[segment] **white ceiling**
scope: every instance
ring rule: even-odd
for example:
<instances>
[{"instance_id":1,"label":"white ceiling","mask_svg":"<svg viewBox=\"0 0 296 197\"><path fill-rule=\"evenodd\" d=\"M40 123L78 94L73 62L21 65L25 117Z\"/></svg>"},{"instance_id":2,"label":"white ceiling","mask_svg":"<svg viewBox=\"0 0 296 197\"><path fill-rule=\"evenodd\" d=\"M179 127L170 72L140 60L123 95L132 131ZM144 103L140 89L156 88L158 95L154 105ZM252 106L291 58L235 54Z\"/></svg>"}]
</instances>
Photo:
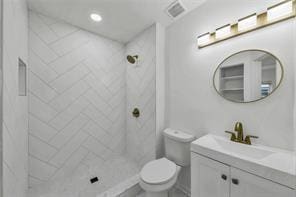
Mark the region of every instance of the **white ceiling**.
<instances>
[{"instance_id":1,"label":"white ceiling","mask_svg":"<svg viewBox=\"0 0 296 197\"><path fill-rule=\"evenodd\" d=\"M175 0L28 0L29 8L35 11L64 21L90 31L107 37L118 41L126 43L139 33L156 22L158 22L166 26L170 25L173 21L166 13L164 10ZM205 0L180 0L183 4L187 13L202 4ZM89 16L92 11L102 15L103 19L99 24L90 20Z\"/></svg>"}]
</instances>

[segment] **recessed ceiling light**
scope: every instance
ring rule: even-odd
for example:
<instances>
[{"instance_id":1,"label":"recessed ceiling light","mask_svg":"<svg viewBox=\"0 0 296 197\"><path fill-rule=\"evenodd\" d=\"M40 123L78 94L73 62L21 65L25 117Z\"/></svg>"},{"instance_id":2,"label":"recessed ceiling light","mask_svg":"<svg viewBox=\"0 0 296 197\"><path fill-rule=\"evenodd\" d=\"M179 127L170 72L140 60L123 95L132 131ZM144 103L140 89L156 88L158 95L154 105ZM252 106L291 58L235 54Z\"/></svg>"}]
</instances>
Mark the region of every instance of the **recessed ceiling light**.
<instances>
[{"instance_id":1,"label":"recessed ceiling light","mask_svg":"<svg viewBox=\"0 0 296 197\"><path fill-rule=\"evenodd\" d=\"M91 15L90 13L90 17L93 21L97 22L99 22L103 19L102 18L99 14L93 13Z\"/></svg>"}]
</instances>

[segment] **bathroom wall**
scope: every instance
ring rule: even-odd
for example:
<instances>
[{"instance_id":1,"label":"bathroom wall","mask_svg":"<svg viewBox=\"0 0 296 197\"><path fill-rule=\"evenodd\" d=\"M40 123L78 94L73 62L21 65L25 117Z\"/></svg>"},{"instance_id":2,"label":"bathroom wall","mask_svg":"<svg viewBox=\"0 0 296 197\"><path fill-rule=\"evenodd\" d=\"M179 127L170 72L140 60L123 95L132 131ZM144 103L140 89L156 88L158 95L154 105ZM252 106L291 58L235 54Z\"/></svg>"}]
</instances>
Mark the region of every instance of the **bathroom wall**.
<instances>
[{"instance_id":1,"label":"bathroom wall","mask_svg":"<svg viewBox=\"0 0 296 197\"><path fill-rule=\"evenodd\" d=\"M46 181L61 178L69 173L79 165L90 160L102 162L114 155L119 154L125 151L126 105L125 76L126 78L125 49L123 44L98 36L69 25L30 11L29 24L29 55L30 59L29 88L29 173L30 186L32 187Z\"/></svg>"},{"instance_id":2,"label":"bathroom wall","mask_svg":"<svg viewBox=\"0 0 296 197\"><path fill-rule=\"evenodd\" d=\"M209 0L203 5L172 25L167 30L167 67L168 71L167 98L166 125L171 127L189 132L199 137L207 133L211 133L228 136L223 131L233 129L235 121L241 121L244 125L245 132L259 136L258 143L290 150L293 150L293 116L294 94L295 36L295 30L294 19L282 22L226 41L201 49L197 49L197 36L203 33L210 31L248 15L261 10L280 1L275 0L253 1L245 0L239 1L233 0L221 1ZM255 103L241 104L229 102L218 95L215 91L212 82L213 73L220 62L226 57L234 53L246 49L262 49L271 52L282 61L284 68L284 78L282 84L274 94L263 100ZM190 173L181 174L181 183L189 186L188 178Z\"/></svg>"},{"instance_id":3,"label":"bathroom wall","mask_svg":"<svg viewBox=\"0 0 296 197\"><path fill-rule=\"evenodd\" d=\"M259 136L258 142L268 145L288 149L293 149L293 115L293 98L294 88L293 79L294 47L293 43L294 39L293 35L294 31L293 20L286 21L272 26L249 33L203 49L197 49L196 36L202 33L215 28L253 12L263 7L267 7L278 1L265 1L254 3L246 0L239 3L229 0L231 7L226 4L210 1L173 25L167 30L168 34L168 50L169 56L167 64L169 68L169 76L170 80L167 98L169 103L167 112L169 125L177 128L184 129L198 136L210 132L222 135L225 129L231 129L235 121L241 121L245 124L245 131ZM253 48L266 50L272 53L282 61L285 73L283 82L278 90L271 96L261 101L248 104L238 104L227 101L219 96L214 90L212 82L212 76L219 63L226 57L231 54L240 50Z\"/></svg>"},{"instance_id":4,"label":"bathroom wall","mask_svg":"<svg viewBox=\"0 0 296 197\"><path fill-rule=\"evenodd\" d=\"M139 55L139 60L138 64L133 64L127 63L126 81L127 85L127 112L126 116L127 120L127 154L141 166L142 166L149 161L155 159L156 149L155 150L156 140L155 134L156 127L155 120L156 122L155 104L156 100L155 98L156 90L155 86L156 48L156 28L154 24L152 27L148 28L126 45L126 54L131 55ZM132 116L132 112L135 107L139 108L140 112L140 117L136 118Z\"/></svg>"},{"instance_id":5,"label":"bathroom wall","mask_svg":"<svg viewBox=\"0 0 296 197\"><path fill-rule=\"evenodd\" d=\"M3 174L1 182L3 189L2 195L6 197L25 197L27 188L28 158L28 133L27 114L28 100L27 96L19 96L18 87L18 59L21 58L24 63L28 64L28 53L27 49L28 35L27 8L25 0L3 0L1 15L3 17L2 24L3 41L2 44L2 63L3 67L1 71L1 79L3 76L2 97L2 106L3 108L1 113L3 118L2 125L2 140L3 142L1 150L3 150L3 161L1 165Z\"/></svg>"}]
</instances>

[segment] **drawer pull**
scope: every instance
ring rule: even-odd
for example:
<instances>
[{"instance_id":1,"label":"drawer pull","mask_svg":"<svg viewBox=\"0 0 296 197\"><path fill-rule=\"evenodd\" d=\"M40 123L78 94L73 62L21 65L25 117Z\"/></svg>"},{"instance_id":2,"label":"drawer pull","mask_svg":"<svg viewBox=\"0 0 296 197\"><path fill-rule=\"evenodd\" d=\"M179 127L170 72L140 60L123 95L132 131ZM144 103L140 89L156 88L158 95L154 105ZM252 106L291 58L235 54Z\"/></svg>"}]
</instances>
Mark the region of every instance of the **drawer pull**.
<instances>
[{"instance_id":1,"label":"drawer pull","mask_svg":"<svg viewBox=\"0 0 296 197\"><path fill-rule=\"evenodd\" d=\"M223 180L227 180L227 176L224 174L222 174L221 177Z\"/></svg>"},{"instance_id":2,"label":"drawer pull","mask_svg":"<svg viewBox=\"0 0 296 197\"><path fill-rule=\"evenodd\" d=\"M240 184L239 183L239 180L237 179L232 179L232 183L236 185Z\"/></svg>"}]
</instances>

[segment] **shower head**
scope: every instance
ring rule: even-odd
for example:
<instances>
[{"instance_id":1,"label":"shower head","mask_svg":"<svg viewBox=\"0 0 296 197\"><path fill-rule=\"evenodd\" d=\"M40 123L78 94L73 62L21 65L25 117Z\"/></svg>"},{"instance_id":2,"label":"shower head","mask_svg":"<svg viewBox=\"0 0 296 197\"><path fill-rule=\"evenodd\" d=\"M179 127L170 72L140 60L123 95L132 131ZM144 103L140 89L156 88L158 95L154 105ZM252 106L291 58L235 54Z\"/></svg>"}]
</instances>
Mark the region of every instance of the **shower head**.
<instances>
[{"instance_id":1,"label":"shower head","mask_svg":"<svg viewBox=\"0 0 296 197\"><path fill-rule=\"evenodd\" d=\"M138 55L133 55L135 56L128 55L127 58L128 62L132 64L134 64L138 58Z\"/></svg>"}]
</instances>

